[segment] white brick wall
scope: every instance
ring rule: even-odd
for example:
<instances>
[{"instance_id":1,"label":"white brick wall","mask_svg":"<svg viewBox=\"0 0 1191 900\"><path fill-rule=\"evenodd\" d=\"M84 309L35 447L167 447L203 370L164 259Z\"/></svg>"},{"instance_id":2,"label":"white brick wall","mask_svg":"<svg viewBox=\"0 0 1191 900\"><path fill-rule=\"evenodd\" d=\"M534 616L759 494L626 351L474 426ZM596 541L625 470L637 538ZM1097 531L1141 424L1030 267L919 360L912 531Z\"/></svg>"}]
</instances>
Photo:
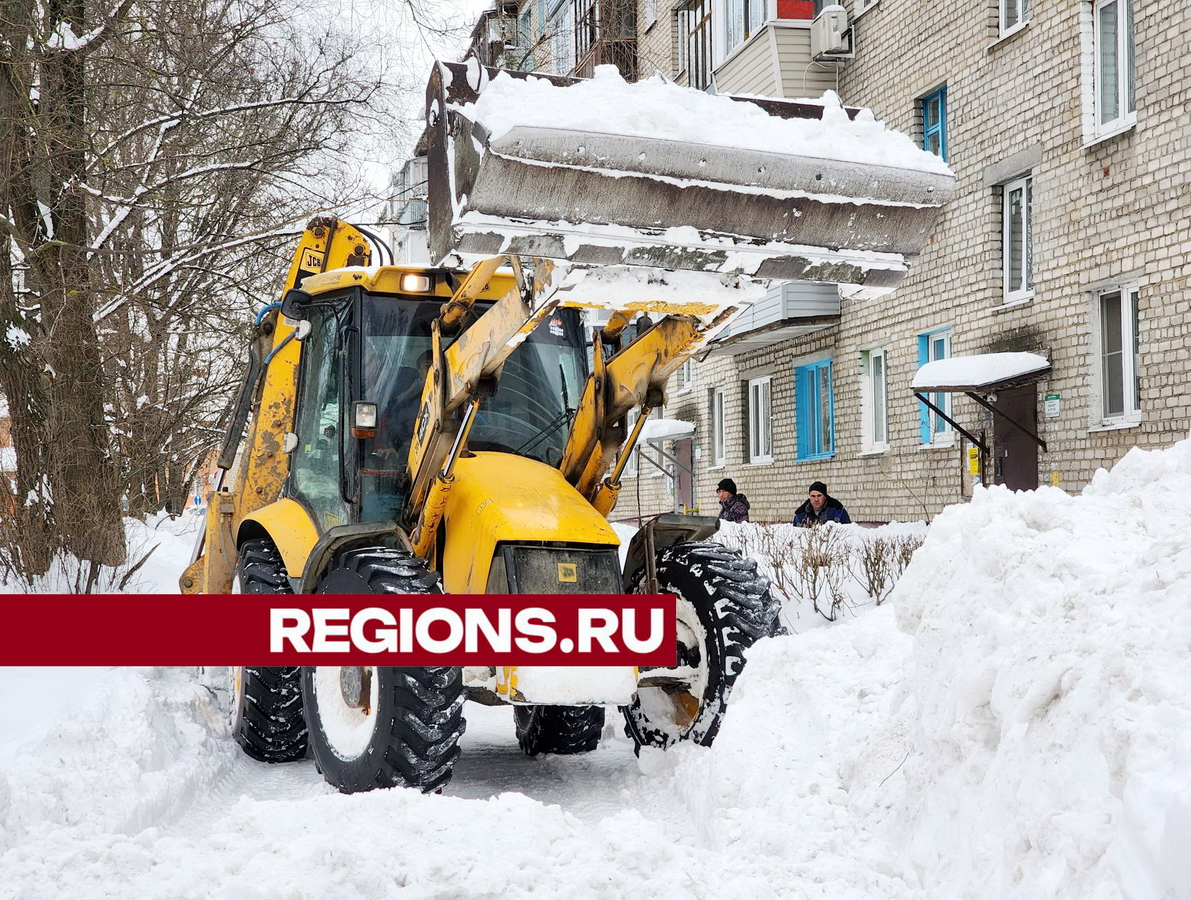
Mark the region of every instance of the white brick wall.
<instances>
[{"instance_id":1,"label":"white brick wall","mask_svg":"<svg viewBox=\"0 0 1191 900\"><path fill-rule=\"evenodd\" d=\"M1191 50L1191 5L1179 0L1134 0L1137 126L1129 132L1085 148L1085 61L1081 53L1081 6L1086 0L1033 4L1029 26L998 42L995 0L972 5L902 0L876 5L855 22L856 56L840 72L840 90L845 103L870 107L891 126L921 138L918 98L946 83L949 161L957 176L957 192L915 269L895 295L877 302L844 302L838 327L764 351L698 365L691 398L667 408L667 416L697 420L696 493L706 511L718 511L713 489L720 477L731 476L752 501L754 521L787 521L812 480L823 479L858 521L926 518L961 498L961 448L923 449L919 441L917 403L908 388L918 364L917 334L950 325L953 355L1050 347L1054 371L1037 394L1061 393L1061 418L1037 417L1048 450L1039 456L1040 482L1078 491L1100 467L1111 465L1133 446L1158 447L1186 437L1191 423L1191 263L1191 150L1186 121L1191 75L1182 62ZM1093 383L1093 288L1102 283L1131 280L1139 284L1139 370L1142 422L1128 430L1090 430L1098 389ZM1019 307L1002 308L1000 191L990 183L1015 155L1033 160L1033 300ZM836 454L820 464L795 462L793 366L824 354L833 357ZM887 346L891 449L881 456L861 456L860 351L876 344ZM745 465L742 379L767 366L773 373L774 463L755 467ZM726 468L710 470L708 389L724 386L728 423ZM956 394L953 415L967 428L987 427L980 406ZM669 500L651 491L659 480L642 479L642 508L647 512L669 511ZM617 517L635 513L635 486L627 480Z\"/></svg>"}]
</instances>

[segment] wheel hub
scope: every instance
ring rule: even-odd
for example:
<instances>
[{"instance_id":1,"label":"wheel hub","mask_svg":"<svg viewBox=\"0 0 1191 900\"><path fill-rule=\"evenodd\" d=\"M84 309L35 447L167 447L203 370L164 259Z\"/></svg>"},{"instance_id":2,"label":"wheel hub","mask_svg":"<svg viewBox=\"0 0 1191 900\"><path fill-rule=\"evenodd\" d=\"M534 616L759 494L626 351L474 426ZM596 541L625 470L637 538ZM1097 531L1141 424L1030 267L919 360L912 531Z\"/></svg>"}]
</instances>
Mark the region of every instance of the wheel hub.
<instances>
[{"instance_id":1,"label":"wheel hub","mask_svg":"<svg viewBox=\"0 0 1191 900\"><path fill-rule=\"evenodd\" d=\"M360 667L341 667L340 672L340 689L343 701L347 707L368 712L371 700L371 689L372 671L371 667Z\"/></svg>"}]
</instances>

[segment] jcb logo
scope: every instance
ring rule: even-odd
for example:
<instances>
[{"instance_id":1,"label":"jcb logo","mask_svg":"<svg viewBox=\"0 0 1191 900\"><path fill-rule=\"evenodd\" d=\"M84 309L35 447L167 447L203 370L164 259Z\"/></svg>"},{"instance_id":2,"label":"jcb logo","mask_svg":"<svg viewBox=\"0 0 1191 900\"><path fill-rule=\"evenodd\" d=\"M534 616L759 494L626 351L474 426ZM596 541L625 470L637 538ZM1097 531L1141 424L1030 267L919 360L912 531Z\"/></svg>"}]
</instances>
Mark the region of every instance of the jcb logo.
<instances>
[{"instance_id":1,"label":"jcb logo","mask_svg":"<svg viewBox=\"0 0 1191 900\"><path fill-rule=\"evenodd\" d=\"M557 563L558 579L559 583L577 583L578 577L577 565L574 563Z\"/></svg>"},{"instance_id":2,"label":"jcb logo","mask_svg":"<svg viewBox=\"0 0 1191 900\"><path fill-rule=\"evenodd\" d=\"M301 268L321 272L323 269L325 257L325 253L318 250L307 248L302 253L300 265Z\"/></svg>"}]
</instances>

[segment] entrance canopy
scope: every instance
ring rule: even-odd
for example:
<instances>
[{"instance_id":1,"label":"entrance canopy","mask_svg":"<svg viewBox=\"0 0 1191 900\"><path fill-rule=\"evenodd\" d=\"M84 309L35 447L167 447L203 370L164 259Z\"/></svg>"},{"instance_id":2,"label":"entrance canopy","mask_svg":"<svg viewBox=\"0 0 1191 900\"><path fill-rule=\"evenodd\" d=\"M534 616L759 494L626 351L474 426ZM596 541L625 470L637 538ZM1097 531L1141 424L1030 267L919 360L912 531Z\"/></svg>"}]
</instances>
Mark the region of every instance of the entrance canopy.
<instances>
[{"instance_id":1,"label":"entrance canopy","mask_svg":"<svg viewBox=\"0 0 1191 900\"><path fill-rule=\"evenodd\" d=\"M681 438L693 435L695 428L694 423L676 419L649 419L642 429L641 439L653 444Z\"/></svg>"},{"instance_id":2,"label":"entrance canopy","mask_svg":"<svg viewBox=\"0 0 1191 900\"><path fill-rule=\"evenodd\" d=\"M1052 369L1048 358L1035 353L1021 352L1005 352L956 357L929 362L920 367L913 380L911 387L914 392L937 393L991 391L1032 383L1048 375Z\"/></svg>"},{"instance_id":3,"label":"entrance canopy","mask_svg":"<svg viewBox=\"0 0 1191 900\"><path fill-rule=\"evenodd\" d=\"M1031 427L1010 417L989 402L995 402L995 392L1034 383L1049 375L1052 366L1047 358L1036 353L1020 352L1006 352L948 358L927 363L920 367L913 380L911 390L918 399L985 453L989 452L986 443L961 426L927 396L942 393L964 393L974 401L1019 430L1046 451L1046 444Z\"/></svg>"}]
</instances>

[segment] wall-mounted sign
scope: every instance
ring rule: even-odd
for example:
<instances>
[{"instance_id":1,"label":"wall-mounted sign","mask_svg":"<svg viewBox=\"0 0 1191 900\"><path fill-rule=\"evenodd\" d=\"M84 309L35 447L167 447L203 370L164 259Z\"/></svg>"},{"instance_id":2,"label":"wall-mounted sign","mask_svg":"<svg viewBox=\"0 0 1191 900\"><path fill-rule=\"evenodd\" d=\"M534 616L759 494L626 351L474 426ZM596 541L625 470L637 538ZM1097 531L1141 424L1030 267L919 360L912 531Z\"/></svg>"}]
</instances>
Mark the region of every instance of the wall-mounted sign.
<instances>
[{"instance_id":1,"label":"wall-mounted sign","mask_svg":"<svg viewBox=\"0 0 1191 900\"><path fill-rule=\"evenodd\" d=\"M1044 416L1049 419L1060 417L1060 403L1061 397L1060 393L1051 393L1044 396Z\"/></svg>"}]
</instances>

